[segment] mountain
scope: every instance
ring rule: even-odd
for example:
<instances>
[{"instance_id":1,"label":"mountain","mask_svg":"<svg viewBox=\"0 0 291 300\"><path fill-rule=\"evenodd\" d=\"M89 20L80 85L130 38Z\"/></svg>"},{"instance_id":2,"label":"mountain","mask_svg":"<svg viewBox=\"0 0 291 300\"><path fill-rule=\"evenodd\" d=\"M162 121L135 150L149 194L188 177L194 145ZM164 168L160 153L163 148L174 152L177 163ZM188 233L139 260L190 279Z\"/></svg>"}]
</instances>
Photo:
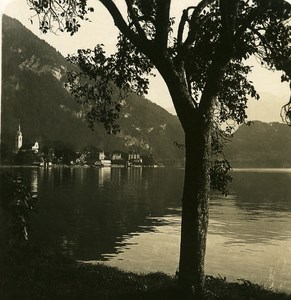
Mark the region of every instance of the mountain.
<instances>
[{"instance_id":1,"label":"mountain","mask_svg":"<svg viewBox=\"0 0 291 300\"><path fill-rule=\"evenodd\" d=\"M152 152L158 161L170 164L183 161L184 150L176 147L175 142L183 145L183 133L177 117L172 115L162 108L148 100L131 93L124 101L119 121L121 132L115 136L107 135L102 125L97 125L94 132L88 129L86 123L82 120L81 108L64 87L66 79L66 71L72 67L59 52L45 42L34 35L18 21L3 15L3 26L2 51L3 55L2 68L2 148L11 153L13 149L15 136L18 126L18 118L21 118L21 127L25 143L32 143L36 140L43 146L58 146L62 145L78 151L90 146L110 152L115 150L126 151L134 149L146 153ZM291 128L286 125L278 123L265 123L257 121L249 127L244 125L239 127L235 133L232 141L225 150L226 155L232 163L233 167L291 167Z\"/></svg>"},{"instance_id":2,"label":"mountain","mask_svg":"<svg viewBox=\"0 0 291 300\"><path fill-rule=\"evenodd\" d=\"M81 150L85 147L92 146L110 152L115 150L126 151L133 149L147 153L152 152L158 161L171 163L183 160L184 151L176 147L175 142L183 143L183 133L178 119L157 105L144 98L131 94L125 99L119 121L121 132L116 135L107 135L102 125L97 124L94 132L88 130L86 122L82 119L81 108L64 87L66 79L66 71L72 67L59 52L45 42L34 35L18 21L3 14L2 35L2 147L8 152L13 150L15 135L18 128L18 119L21 119L21 128L25 143L31 143L37 140L41 145L52 146L60 143L76 150Z\"/></svg>"},{"instance_id":3,"label":"mountain","mask_svg":"<svg viewBox=\"0 0 291 300\"><path fill-rule=\"evenodd\" d=\"M272 123L266 123L259 121L255 121L250 126L244 125L240 126L234 134L234 137L225 150L226 156L231 162L233 167L278 167L291 168L291 128L285 124L276 122Z\"/></svg>"}]
</instances>

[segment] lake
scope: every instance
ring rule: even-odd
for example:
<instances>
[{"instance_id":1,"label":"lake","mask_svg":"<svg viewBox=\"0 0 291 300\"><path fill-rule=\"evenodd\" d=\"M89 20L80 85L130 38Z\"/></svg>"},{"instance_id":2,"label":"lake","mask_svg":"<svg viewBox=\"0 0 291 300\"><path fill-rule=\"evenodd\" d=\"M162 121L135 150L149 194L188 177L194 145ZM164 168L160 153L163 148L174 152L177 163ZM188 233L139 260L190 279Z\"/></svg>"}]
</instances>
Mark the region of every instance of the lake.
<instances>
[{"instance_id":1,"label":"lake","mask_svg":"<svg viewBox=\"0 0 291 300\"><path fill-rule=\"evenodd\" d=\"M137 272L151 272L160 271L173 275L177 271L179 253L181 204L180 203L183 181L183 170L167 168L56 168L49 169L11 168L11 172L23 176L27 184L31 184L33 190L39 194L38 211L32 218L32 238L44 246L54 246L71 255L76 259L93 263L100 262L126 270ZM245 279L287 292L291 292L291 170L269 169L262 170L250 169L242 169L233 171L233 181L230 187L230 195L225 197L213 192L210 203L210 221L208 233L206 261L206 274L225 277L229 280Z\"/></svg>"}]
</instances>

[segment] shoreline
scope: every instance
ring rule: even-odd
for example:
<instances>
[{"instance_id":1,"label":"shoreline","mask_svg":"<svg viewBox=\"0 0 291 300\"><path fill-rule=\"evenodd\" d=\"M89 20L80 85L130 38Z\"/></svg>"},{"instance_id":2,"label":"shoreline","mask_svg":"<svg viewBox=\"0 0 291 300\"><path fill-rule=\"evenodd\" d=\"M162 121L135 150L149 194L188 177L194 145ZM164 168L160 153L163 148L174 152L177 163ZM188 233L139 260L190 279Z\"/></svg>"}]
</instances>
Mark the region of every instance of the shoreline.
<instances>
[{"instance_id":1,"label":"shoreline","mask_svg":"<svg viewBox=\"0 0 291 300\"><path fill-rule=\"evenodd\" d=\"M5 280L0 281L0 294L6 299L105 299L139 299L158 300L162 299L171 300L201 299L199 296L187 293L179 287L177 276L170 276L160 272L146 274L140 273L126 272L114 267L105 266L104 264L91 265L77 262L63 254L57 253L47 253L39 256L35 256L12 267L7 264L4 267ZM286 293L275 290L271 290L262 286L241 278L234 282L230 282L220 276L216 277L205 275L205 290L203 300L210 300L222 299L235 300L247 300L251 299L270 300L291 300L291 295Z\"/></svg>"},{"instance_id":2,"label":"shoreline","mask_svg":"<svg viewBox=\"0 0 291 300\"><path fill-rule=\"evenodd\" d=\"M135 165L127 167L123 165L115 165L107 166L83 165L54 165L47 167L45 167L37 165L15 165L11 164L1 165L0 163L0 168L37 168L41 169L60 168L114 168L171 168L184 169L184 167L175 166L155 165L154 166L148 165ZM236 172L245 172L243 171L257 172L261 171L268 172L278 171L281 172L291 172L291 167L287 168L288 167L233 167L231 171Z\"/></svg>"}]
</instances>

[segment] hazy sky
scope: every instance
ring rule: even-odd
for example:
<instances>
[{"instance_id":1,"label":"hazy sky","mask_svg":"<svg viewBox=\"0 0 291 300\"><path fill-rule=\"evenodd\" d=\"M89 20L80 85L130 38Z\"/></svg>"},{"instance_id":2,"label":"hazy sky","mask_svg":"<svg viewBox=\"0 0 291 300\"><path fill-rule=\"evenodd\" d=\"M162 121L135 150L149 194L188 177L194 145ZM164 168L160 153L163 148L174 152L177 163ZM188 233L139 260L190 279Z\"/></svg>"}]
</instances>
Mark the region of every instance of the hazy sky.
<instances>
[{"instance_id":1,"label":"hazy sky","mask_svg":"<svg viewBox=\"0 0 291 300\"><path fill-rule=\"evenodd\" d=\"M110 16L100 3L96 0L90 0L90 6L94 2L95 12L89 14L91 22L83 22L78 33L71 37L69 34L59 32L55 33L42 34L39 30L37 17L33 18L34 23L31 24L30 19L32 13L27 5L25 0L1 0L0 6L0 10L6 14L17 19L30 30L39 37L45 40L59 51L65 56L69 53L74 53L79 48L92 48L98 43L103 43L106 47L106 51L113 52L116 41L117 31ZM250 119L260 119L264 121L280 121L279 111L282 105L287 102L290 94L288 84L279 82L281 73L268 71L260 67L254 58L251 62L254 66L254 70L250 77L258 91L262 96L262 100L257 103L253 101L249 103L250 108L248 112ZM150 80L150 89L147 98L167 109L172 110L172 103L167 89L162 79L158 76ZM195 0L172 0L172 8L171 15L176 17L178 22L183 8L196 2ZM123 3L124 1L119 0L115 3Z\"/></svg>"}]
</instances>

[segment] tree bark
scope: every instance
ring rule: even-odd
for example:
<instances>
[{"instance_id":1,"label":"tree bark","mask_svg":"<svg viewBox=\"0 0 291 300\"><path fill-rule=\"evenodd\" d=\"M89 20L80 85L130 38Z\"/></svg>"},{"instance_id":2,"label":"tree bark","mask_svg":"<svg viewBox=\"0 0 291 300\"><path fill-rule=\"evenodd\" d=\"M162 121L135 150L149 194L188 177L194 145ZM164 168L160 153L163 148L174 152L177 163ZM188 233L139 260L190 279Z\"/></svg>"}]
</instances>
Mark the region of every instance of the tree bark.
<instances>
[{"instance_id":1,"label":"tree bark","mask_svg":"<svg viewBox=\"0 0 291 300\"><path fill-rule=\"evenodd\" d=\"M198 108L192 103L192 99L187 88L187 83L183 71L171 70L168 65L168 68L158 68L168 87L180 121L185 133L185 147L186 155L184 185L182 200L182 215L181 232L180 257L178 279L182 292L200 294L204 292L204 265L206 246L206 241L208 222L208 206L210 190L210 167L211 143L212 100L216 92L216 73L211 74L210 79L203 92L203 106Z\"/></svg>"},{"instance_id":2,"label":"tree bark","mask_svg":"<svg viewBox=\"0 0 291 300\"><path fill-rule=\"evenodd\" d=\"M210 184L210 151L211 143L210 126L200 119L199 123L185 131L185 139L186 157L184 187L182 201L182 213L181 236L180 252L179 273L178 277L180 286L185 290L192 292L193 288L195 293L203 293L204 287L204 265L206 246L206 241L208 222L208 212Z\"/></svg>"}]
</instances>

